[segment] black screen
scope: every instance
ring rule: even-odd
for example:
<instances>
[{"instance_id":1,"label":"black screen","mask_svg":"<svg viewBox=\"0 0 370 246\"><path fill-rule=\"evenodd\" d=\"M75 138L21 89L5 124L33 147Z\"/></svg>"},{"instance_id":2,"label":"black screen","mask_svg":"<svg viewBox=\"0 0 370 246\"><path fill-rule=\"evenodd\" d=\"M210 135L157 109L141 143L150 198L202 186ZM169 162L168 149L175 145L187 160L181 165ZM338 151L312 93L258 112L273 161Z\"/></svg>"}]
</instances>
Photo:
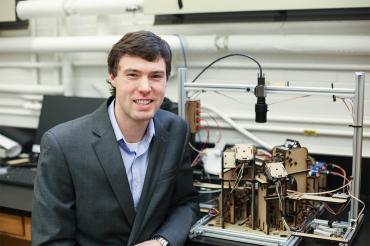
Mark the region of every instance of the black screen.
<instances>
[{"instance_id":1,"label":"black screen","mask_svg":"<svg viewBox=\"0 0 370 246\"><path fill-rule=\"evenodd\" d=\"M92 112L100 106L106 99L102 98L73 97L56 96L44 95L43 101L39 119L38 130L37 128L34 144L36 145L40 145L42 135L48 130L56 125L67 121L72 120Z\"/></svg>"}]
</instances>

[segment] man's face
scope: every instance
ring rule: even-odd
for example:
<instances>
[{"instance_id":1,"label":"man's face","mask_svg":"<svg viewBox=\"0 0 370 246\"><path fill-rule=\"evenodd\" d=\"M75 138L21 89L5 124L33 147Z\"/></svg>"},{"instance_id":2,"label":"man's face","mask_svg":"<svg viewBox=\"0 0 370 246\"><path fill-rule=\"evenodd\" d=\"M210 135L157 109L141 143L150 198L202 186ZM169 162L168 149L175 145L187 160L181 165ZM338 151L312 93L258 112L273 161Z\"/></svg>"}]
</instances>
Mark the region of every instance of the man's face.
<instances>
[{"instance_id":1,"label":"man's face","mask_svg":"<svg viewBox=\"0 0 370 246\"><path fill-rule=\"evenodd\" d=\"M116 89L116 104L115 109L116 117L121 118L121 120L127 120L133 123L147 122L151 119L162 104L165 92L166 82L166 67L164 59L160 57L157 60L150 62L139 57L135 56L124 55L119 62L117 74L115 78L111 73L110 76L111 83Z\"/></svg>"}]
</instances>

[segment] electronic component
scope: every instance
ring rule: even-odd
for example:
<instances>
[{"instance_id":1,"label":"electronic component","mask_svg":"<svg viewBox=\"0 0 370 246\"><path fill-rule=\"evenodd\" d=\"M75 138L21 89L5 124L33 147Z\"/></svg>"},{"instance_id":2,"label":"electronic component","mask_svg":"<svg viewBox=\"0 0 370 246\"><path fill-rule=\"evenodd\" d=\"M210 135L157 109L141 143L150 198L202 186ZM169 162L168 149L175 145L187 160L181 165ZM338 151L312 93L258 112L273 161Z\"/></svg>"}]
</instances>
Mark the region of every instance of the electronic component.
<instances>
[{"instance_id":1,"label":"electronic component","mask_svg":"<svg viewBox=\"0 0 370 246\"><path fill-rule=\"evenodd\" d=\"M195 133L200 130L201 127L200 122L200 100L190 100L185 102L187 103L185 104L186 108L186 121L188 122L190 129L191 133Z\"/></svg>"},{"instance_id":2,"label":"electronic component","mask_svg":"<svg viewBox=\"0 0 370 246\"><path fill-rule=\"evenodd\" d=\"M269 180L284 178L288 176L287 172L282 163L283 162L274 162L272 163L267 163L265 167L266 174Z\"/></svg>"},{"instance_id":3,"label":"electronic component","mask_svg":"<svg viewBox=\"0 0 370 246\"><path fill-rule=\"evenodd\" d=\"M224 168L235 168L235 152L233 148L228 148L230 149L226 149L223 153L223 158Z\"/></svg>"},{"instance_id":4,"label":"electronic component","mask_svg":"<svg viewBox=\"0 0 370 246\"><path fill-rule=\"evenodd\" d=\"M243 144L235 144L234 147L226 149L223 153L223 158L224 168L235 168L237 164L248 162L252 161L254 158L256 150L254 146L253 145Z\"/></svg>"},{"instance_id":5,"label":"electronic component","mask_svg":"<svg viewBox=\"0 0 370 246\"><path fill-rule=\"evenodd\" d=\"M249 161L254 159L255 151L256 153L255 148L253 145L241 144L235 144L235 158L237 162Z\"/></svg>"},{"instance_id":6,"label":"electronic component","mask_svg":"<svg viewBox=\"0 0 370 246\"><path fill-rule=\"evenodd\" d=\"M309 165L309 169L308 176L313 177L318 177L320 176L320 172L325 171L327 170L326 163L324 162L314 162L316 163L312 163Z\"/></svg>"},{"instance_id":7,"label":"electronic component","mask_svg":"<svg viewBox=\"0 0 370 246\"><path fill-rule=\"evenodd\" d=\"M285 143L284 144L285 147L290 149L293 148L300 148L301 146L299 142L295 140L290 139L286 139Z\"/></svg>"},{"instance_id":8,"label":"electronic component","mask_svg":"<svg viewBox=\"0 0 370 246\"><path fill-rule=\"evenodd\" d=\"M284 145L274 147L271 154L267 153L266 158L256 157L257 150L254 146L246 144L237 144L223 151L223 167L219 176L221 183L216 188L220 194L217 200L218 208L212 208L220 212L204 226L206 232L215 230L216 234L221 233L230 238L235 238L235 234L247 241L255 235L261 235L262 241L256 244L264 245L266 241L285 238L289 241L290 236L317 238L323 240L333 240L346 243L345 234L353 228L350 222L344 222L334 226L336 222L328 222L319 218L325 210L334 216L341 215L352 200L348 190L350 182L343 168L334 164L317 161L308 156L308 150L295 140L288 139ZM330 191L325 191L327 175L334 175L344 178L340 188ZM279 242L275 245L290 245ZM199 228L193 231L200 232Z\"/></svg>"}]
</instances>

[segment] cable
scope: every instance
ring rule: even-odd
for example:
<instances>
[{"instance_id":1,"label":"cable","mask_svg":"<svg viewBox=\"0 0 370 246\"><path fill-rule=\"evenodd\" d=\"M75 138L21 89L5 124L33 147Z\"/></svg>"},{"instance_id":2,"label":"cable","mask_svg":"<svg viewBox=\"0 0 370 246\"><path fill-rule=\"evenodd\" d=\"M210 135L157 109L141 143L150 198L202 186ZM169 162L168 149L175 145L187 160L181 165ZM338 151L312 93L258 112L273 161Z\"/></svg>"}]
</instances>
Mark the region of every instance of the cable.
<instances>
[{"instance_id":1,"label":"cable","mask_svg":"<svg viewBox=\"0 0 370 246\"><path fill-rule=\"evenodd\" d=\"M259 76L261 77L263 76L262 69L262 68L258 61L251 57L247 55L241 54L228 54L230 55L226 55L215 60L208 65L204 68L203 67L202 71L191 81L194 82L209 68L214 64L219 61L226 58L233 56L239 56L251 59L253 61L258 65L260 72Z\"/></svg>"},{"instance_id":2,"label":"cable","mask_svg":"<svg viewBox=\"0 0 370 246\"><path fill-rule=\"evenodd\" d=\"M280 196L279 189L278 190L279 186L279 182L278 182L275 187L276 188L276 192L279 200L279 204L282 209L282 200Z\"/></svg>"},{"instance_id":3,"label":"cable","mask_svg":"<svg viewBox=\"0 0 370 246\"><path fill-rule=\"evenodd\" d=\"M186 53L182 38L181 37L179 34L175 34L173 35L177 36L180 42L181 49L182 51L182 55L184 66L186 69L187 67L187 62Z\"/></svg>"},{"instance_id":4,"label":"cable","mask_svg":"<svg viewBox=\"0 0 370 246\"><path fill-rule=\"evenodd\" d=\"M193 167L197 165L200 161L204 150L207 146L209 142L209 128L207 120L206 120L202 118L199 119L207 122L207 126L206 127L202 127L202 129L206 129L207 135L205 142L201 148L201 150L197 150L194 146L190 145L190 141L189 144L189 145L194 151L198 152L198 154L195 158L191 164L191 167Z\"/></svg>"},{"instance_id":5,"label":"cable","mask_svg":"<svg viewBox=\"0 0 370 246\"><path fill-rule=\"evenodd\" d=\"M349 181L348 183L336 189L328 191L322 192L309 193L305 192L300 192L291 190L287 190L287 191L297 194L301 194L316 195L320 195L333 193L344 188L345 187L349 186L352 182L353 181Z\"/></svg>"},{"instance_id":6,"label":"cable","mask_svg":"<svg viewBox=\"0 0 370 246\"><path fill-rule=\"evenodd\" d=\"M291 101L307 97L309 97L312 95L304 95L302 96L298 96L285 99L276 101L274 102L272 102L268 104L269 106L280 103Z\"/></svg>"},{"instance_id":7,"label":"cable","mask_svg":"<svg viewBox=\"0 0 370 246\"><path fill-rule=\"evenodd\" d=\"M338 215L342 213L348 206L350 204L350 200L348 200L348 202L344 204L336 211L334 211L334 210L329 204L325 203L324 204L325 209L330 213L333 215Z\"/></svg>"},{"instance_id":8,"label":"cable","mask_svg":"<svg viewBox=\"0 0 370 246\"><path fill-rule=\"evenodd\" d=\"M365 209L366 206L364 202L350 193L350 191L348 191L348 194L354 199L361 203L363 206L356 219L356 223L360 217L363 213Z\"/></svg>"},{"instance_id":9,"label":"cable","mask_svg":"<svg viewBox=\"0 0 370 246\"><path fill-rule=\"evenodd\" d=\"M210 209L208 214L212 217L214 217L220 214L219 210L215 208L212 208Z\"/></svg>"},{"instance_id":10,"label":"cable","mask_svg":"<svg viewBox=\"0 0 370 246\"><path fill-rule=\"evenodd\" d=\"M332 166L342 171L342 174L339 173L334 171L330 172L329 174L343 178L343 186L350 181L346 176L346 171L342 168L339 166L335 164L331 164L334 165ZM344 211L349 204L350 202L349 200L347 203L342 205L337 211L334 211L334 210L329 204L325 203L324 204L325 209L330 213L334 215L338 215ZM345 192L345 188L343 188L343 192ZM347 190L348 192L348 188L347 186Z\"/></svg>"},{"instance_id":11,"label":"cable","mask_svg":"<svg viewBox=\"0 0 370 246\"><path fill-rule=\"evenodd\" d=\"M259 148L257 148L256 151L256 156L265 156L269 158L272 158L272 154L269 152L263 149Z\"/></svg>"},{"instance_id":12,"label":"cable","mask_svg":"<svg viewBox=\"0 0 370 246\"><path fill-rule=\"evenodd\" d=\"M221 113L221 112L214 108L210 106L203 104L202 103L202 108L209 110L213 112L219 116L226 122L242 134L256 143L269 150L273 149L272 148L272 146L254 135L237 124L229 117Z\"/></svg>"},{"instance_id":13,"label":"cable","mask_svg":"<svg viewBox=\"0 0 370 246\"><path fill-rule=\"evenodd\" d=\"M200 91L194 91L192 95L189 96L189 99L194 99L192 100L197 99L198 95L199 95L204 91L198 90Z\"/></svg>"},{"instance_id":14,"label":"cable","mask_svg":"<svg viewBox=\"0 0 370 246\"><path fill-rule=\"evenodd\" d=\"M282 220L283 224L287 231L291 231L291 229L289 225L287 223L285 219L285 214L282 209L283 209L282 200L281 196L280 197L279 187L278 189L279 185L282 190L282 187L280 183L280 179L276 184L275 189L276 187L276 192L278 196L279 202L279 204L281 215ZM282 195L284 194L280 194Z\"/></svg>"},{"instance_id":15,"label":"cable","mask_svg":"<svg viewBox=\"0 0 370 246\"><path fill-rule=\"evenodd\" d=\"M233 101L241 104L244 105L244 101L243 103L242 101L230 96L218 91L212 91L216 94L218 94L223 96Z\"/></svg>"},{"instance_id":16,"label":"cable","mask_svg":"<svg viewBox=\"0 0 370 246\"><path fill-rule=\"evenodd\" d=\"M218 122L210 113L211 112L206 111L208 112L206 112L209 116L216 124L218 136L217 140L215 141L215 145L217 145L220 141L222 137L222 134L219 123Z\"/></svg>"},{"instance_id":17,"label":"cable","mask_svg":"<svg viewBox=\"0 0 370 246\"><path fill-rule=\"evenodd\" d=\"M189 142L189 147L190 145L191 149L198 153L202 153L202 151L197 149Z\"/></svg>"},{"instance_id":18,"label":"cable","mask_svg":"<svg viewBox=\"0 0 370 246\"><path fill-rule=\"evenodd\" d=\"M352 118L353 121L355 117L354 114L353 108L353 104L352 100L349 99L349 103L351 107L351 108L349 107L346 100L347 100L346 98L338 97L338 98L342 100L342 101L345 105L347 109L351 114Z\"/></svg>"},{"instance_id":19,"label":"cable","mask_svg":"<svg viewBox=\"0 0 370 246\"><path fill-rule=\"evenodd\" d=\"M221 192L221 189L216 189L218 190L198 190L198 193L202 194L206 194L219 193Z\"/></svg>"},{"instance_id":20,"label":"cable","mask_svg":"<svg viewBox=\"0 0 370 246\"><path fill-rule=\"evenodd\" d=\"M245 165L244 162L241 166L241 168L237 176L234 186L230 192L231 195L235 189L236 188L237 188L240 182L243 177Z\"/></svg>"},{"instance_id":21,"label":"cable","mask_svg":"<svg viewBox=\"0 0 370 246\"><path fill-rule=\"evenodd\" d=\"M349 182L348 178L347 177L346 171L341 167L340 166L335 164L331 164L332 166L338 169L342 172L343 178L343 184L344 186L346 181ZM345 189L343 189L343 192L345 192ZM341 175L337 175L335 176L339 176Z\"/></svg>"}]
</instances>

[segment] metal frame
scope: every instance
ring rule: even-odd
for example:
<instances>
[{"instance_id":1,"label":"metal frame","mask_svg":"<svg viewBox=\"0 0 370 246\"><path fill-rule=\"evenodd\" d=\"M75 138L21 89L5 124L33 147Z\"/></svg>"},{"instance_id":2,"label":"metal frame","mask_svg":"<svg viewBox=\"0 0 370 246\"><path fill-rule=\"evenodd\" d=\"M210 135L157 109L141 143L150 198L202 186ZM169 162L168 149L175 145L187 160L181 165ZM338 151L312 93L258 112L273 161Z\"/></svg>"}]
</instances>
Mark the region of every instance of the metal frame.
<instances>
[{"instance_id":1,"label":"metal frame","mask_svg":"<svg viewBox=\"0 0 370 246\"><path fill-rule=\"evenodd\" d=\"M354 130L353 141L353 152L352 171L352 175L355 181L351 188L352 188L352 193L357 197L359 197L360 193L361 176L362 156L362 148L363 126L364 102L365 80L365 72L355 72L356 78L354 101L354 108L353 106L354 114L354 121L353 126ZM351 203L350 217L353 219L357 218L358 214L358 203L355 199L354 203Z\"/></svg>"},{"instance_id":2,"label":"metal frame","mask_svg":"<svg viewBox=\"0 0 370 246\"><path fill-rule=\"evenodd\" d=\"M296 245L302 240L299 237L291 236L289 238L285 238L277 236L269 236L261 235L253 233L239 232L234 231L215 227L203 226L199 226L196 231L193 231L192 237L201 235L201 236L214 238L237 242L241 243L252 244L264 245L269 246L279 246L283 245L290 246Z\"/></svg>"},{"instance_id":3,"label":"metal frame","mask_svg":"<svg viewBox=\"0 0 370 246\"><path fill-rule=\"evenodd\" d=\"M265 94L294 94L298 95L339 96L343 98L349 98L353 99L354 107L353 127L354 131L353 138L353 151L352 174L354 180L351 186L352 194L356 197L360 197L362 147L363 129L364 99L365 81L365 72L355 72L356 80L355 89L339 88L307 87L286 87L264 86ZM244 84L231 84L195 83L187 83L187 68L179 68L180 83L179 88L179 115L185 120L185 104L188 91L218 91L239 92L254 93L256 85ZM224 229L211 228L198 225L198 229L202 231L202 236L211 236L219 238L230 239L236 237L244 242L250 242L245 237L245 233L241 233L229 232ZM358 217L358 203L354 198L351 203L351 208L349 214L348 226L354 229L346 236L349 245L352 241L363 221L363 216ZM300 243L293 238L289 243ZM254 240L263 240L260 236ZM295 245L293 244L284 244L287 245Z\"/></svg>"}]
</instances>

